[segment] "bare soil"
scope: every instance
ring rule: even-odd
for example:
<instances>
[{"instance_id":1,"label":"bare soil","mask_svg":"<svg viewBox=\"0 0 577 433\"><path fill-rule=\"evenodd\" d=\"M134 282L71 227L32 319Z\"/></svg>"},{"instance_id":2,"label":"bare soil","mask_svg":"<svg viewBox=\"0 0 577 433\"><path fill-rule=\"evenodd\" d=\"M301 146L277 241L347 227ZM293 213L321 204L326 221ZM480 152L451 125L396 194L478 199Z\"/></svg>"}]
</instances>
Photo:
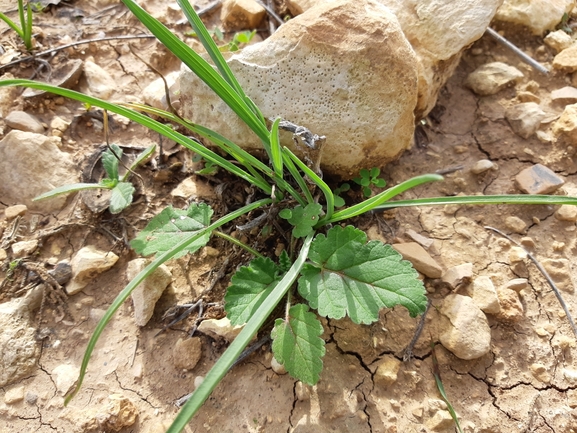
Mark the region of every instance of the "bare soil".
<instances>
[{"instance_id":1,"label":"bare soil","mask_svg":"<svg viewBox=\"0 0 577 433\"><path fill-rule=\"evenodd\" d=\"M136 203L118 217L90 212L78 198L72 199L66 209L56 215L40 215L44 230L68 223L80 224L45 239L35 262L69 259L84 245L94 245L121 255L117 264L68 300L73 320L56 321L50 310L42 314L40 326L46 333L37 370L27 378L0 390L0 432L90 432L84 422L106 407L110 394L121 394L131 400L139 412L136 423L120 432L163 432L178 411L173 402L194 389L194 378L205 375L227 344L204 335L201 360L192 371L175 368L173 350L178 339L185 338L194 318L156 336L165 324L161 317L170 307L197 299L222 269L227 277L217 280L210 298L220 302L233 268L249 258L217 239L202 254L173 261L169 265L175 278L158 303L152 320L142 329L134 324L130 302L125 304L103 334L92 357L82 390L69 406L64 408L62 393L58 391L53 369L64 364L79 367L86 344L99 318L126 283L125 264L135 256L122 241L124 230L129 240L154 215L169 204L182 208L186 201L170 197L170 191L193 170L189 154L179 149L155 167L148 165L139 171L142 178ZM577 431L577 362L575 358L575 338L558 302L543 277L530 262L510 263L510 244L483 227L490 224L531 245L536 258L568 259L572 275L577 265L576 224L554 218L555 207L501 206L398 209L359 220L372 237L388 241L406 240L409 228L435 241L430 251L444 268L473 262L475 275L489 275L497 287L516 277L528 278L529 288L520 292L524 317L513 323L488 315L492 334L492 351L477 360L463 361L439 345L435 348L446 393L458 413L464 432L495 433L569 433ZM321 381L314 388L303 386L287 375L278 375L270 368L271 354L267 345L231 371L189 425L187 432L404 432L456 431L452 423L434 427L436 413L444 407L434 379L431 342L437 342L441 315L432 307L412 361L402 363L395 382L386 386L375 380L375 369L388 355L400 359L418 323L402 308L382 311L380 321L370 326L355 326L348 320L324 320L327 349ZM445 195L515 193L514 175L538 162L565 177L564 193L577 195L577 170L573 156L559 146L517 136L504 118L504 109L516 101L516 92L534 80L532 87L553 121L565 106L551 103L550 91L565 86L570 77L555 72L546 77L519 62L518 58L485 36L466 52L457 71L440 94L438 106L425 127L426 137L383 172L390 186L419 174L460 167L446 176L446 180L411 192L406 197ZM68 40L141 33L143 27L122 8L112 1L80 1L62 4L35 18L35 25L42 30L44 48L60 46ZM51 62L54 68L70 59L92 59L114 77L118 90L113 100L138 101L144 87L158 77L130 52L127 41L109 41L75 47L58 53ZM496 59L517 67L526 74L521 84L481 99L463 86L464 77L478 66ZM70 152L80 168L104 141L100 122L81 117L73 131L69 129L63 137L63 150ZM1 102L5 113L22 108L48 124L56 114L70 121L85 110L79 103L46 97L30 104L19 97ZM142 56L165 74L180 66L161 45L151 39L129 41ZM207 200L219 213L243 201L245 193L218 179L197 178L218 191ZM158 142L158 136L134 124L122 124L113 133L112 142L139 148ZM551 61L553 53L524 29L508 29L504 35L528 52L537 52L539 61ZM172 24L181 17L167 12L167 2L146 0L143 4L182 35L189 28ZM438 281L425 280L434 307L451 291ZM7 392L18 387L38 397L7 404L4 399ZM470 169L479 159L491 159L499 168L479 176ZM511 233L504 221L510 216L518 216L528 225L524 234ZM0 72L28 78L38 65L25 63ZM6 48L19 45L12 31L2 32L0 42ZM572 311L577 299L571 283L562 294ZM208 317L223 317L222 308L211 308ZM0 10L10 10L15 4L0 0ZM274 251L276 240L261 244ZM208 19L212 26L218 13ZM82 79L77 88L87 88ZM75 18L81 10L85 18Z\"/></svg>"}]
</instances>

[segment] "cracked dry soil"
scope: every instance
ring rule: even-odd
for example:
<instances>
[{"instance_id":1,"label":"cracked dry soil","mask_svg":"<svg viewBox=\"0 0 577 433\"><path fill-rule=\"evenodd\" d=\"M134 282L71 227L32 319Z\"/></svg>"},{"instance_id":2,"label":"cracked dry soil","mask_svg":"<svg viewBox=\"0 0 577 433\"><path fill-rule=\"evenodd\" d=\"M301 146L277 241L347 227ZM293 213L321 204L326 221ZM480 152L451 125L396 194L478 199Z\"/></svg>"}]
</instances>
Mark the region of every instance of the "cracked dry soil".
<instances>
[{"instance_id":1,"label":"cracked dry soil","mask_svg":"<svg viewBox=\"0 0 577 433\"><path fill-rule=\"evenodd\" d=\"M528 278L529 286L520 292L524 315L514 323L489 315L492 338L490 353L476 360L462 361L438 344L435 348L446 393L454 406L465 432L494 433L569 433L577 431L577 366L574 337L558 302L540 273L528 262L509 262L510 243L483 229L488 224L509 233L504 220L515 215L528 224L524 234L511 234L514 238L531 237L537 258L567 259L573 274L576 264L575 223L555 219L554 208L542 206L443 207L392 210L368 230L372 237L407 240L406 231L412 229L434 241L430 251L443 268L473 262L475 276L488 275L498 287L515 278ZM187 432L369 432L374 433L456 431L451 422L436 424L435 416L443 407L435 384L430 342L437 342L442 319L436 308L431 309L412 361L402 362L403 351L411 339L417 324L402 308L382 311L379 323L360 327L347 320L324 321L327 348L321 380L315 388L306 387L286 375L277 375L270 367L271 354L266 346L230 372L187 428ZM125 284L125 266L134 254L124 249L118 263L68 300L74 321L55 321L53 315L45 314L41 324L50 334L43 342L38 367L29 377L0 389L0 432L35 432L42 433L90 431L82 422L105 408L110 394L121 394L132 401L139 413L135 424L120 432L163 432L175 415L174 400L192 391L194 378L205 374L225 347L219 342L205 338L200 363L190 372L173 366L173 347L187 329L171 330L154 337L164 324L160 317L171 306L195 298L211 281L210 270L218 270L229 250L216 241L217 254L175 260L170 266L175 278L157 305L153 319L143 329L134 325L130 303L125 304L105 331L93 355L82 390L67 408L62 407L65 384L57 383L56 368L63 365L79 366L88 339L100 316ZM577 196L577 168L573 159L558 146L516 136L504 118L504 109L515 101L516 88L506 89L493 96L479 98L462 85L467 74L483 63L500 60L519 68L526 74L518 89L532 81L544 108L558 116L564 107L550 103L550 91L566 85L564 74L541 76L485 36L472 47L439 97L437 114L426 130L428 142L414 147L383 172L390 184L424 173L462 165L444 181L413 191L410 196L516 193L513 178L520 170L541 162L566 178L565 192ZM138 100L143 88L156 77L130 53L124 41L111 41L72 49L56 58L92 58L114 77L119 90L113 99ZM183 151L170 156L166 170L160 167L153 178L150 168L143 170L142 199L122 214L130 229L143 227L145 221L169 203L182 207L185 202L170 198L169 192L192 170ZM64 33L83 39L99 34L137 33L138 22L116 9L83 25L56 12L36 17L35 23L45 32L45 46L58 46ZM46 240L37 258L41 262L50 258L68 259L86 243L105 249L121 248L100 232L82 228L57 234ZM65 135L63 147L80 166L103 140L96 122L82 121L75 136ZM6 108L28 110L48 124L55 113L68 119L81 111L79 104L47 98L34 105L16 96ZM41 215L49 228L60 220L71 220L111 227L119 221L92 215L75 201L58 215ZM134 41L142 56L161 66L164 74L179 67L156 41ZM112 141L125 145L145 146L158 141L158 137L132 124L115 131ZM384 359L401 361L396 380L388 383L376 379L375 370ZM543 41L517 28L504 33L523 49L535 50ZM425 281L434 308L451 291L437 281ZM482 175L473 175L470 169L479 159L491 159L499 168ZM27 394L23 400L7 403L6 394L20 386ZM571 285L562 293L572 312L577 301ZM88 16L99 11L88 1L73 4ZM165 10L165 2L144 1L153 12ZM33 69L22 67L10 71L25 78ZM214 297L222 296L227 282L218 282ZM553 54L545 51L541 60L550 60ZM10 2L2 1L0 10L7 10ZM3 42L12 36L3 32ZM212 206L220 205L213 196Z\"/></svg>"}]
</instances>

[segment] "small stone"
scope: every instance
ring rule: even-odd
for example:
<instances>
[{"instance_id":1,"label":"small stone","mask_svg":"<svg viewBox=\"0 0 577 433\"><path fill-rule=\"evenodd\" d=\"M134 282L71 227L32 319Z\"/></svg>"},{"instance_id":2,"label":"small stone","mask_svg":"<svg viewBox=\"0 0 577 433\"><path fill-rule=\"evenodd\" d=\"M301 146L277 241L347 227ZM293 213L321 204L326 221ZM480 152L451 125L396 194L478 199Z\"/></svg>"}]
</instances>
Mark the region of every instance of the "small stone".
<instances>
[{"instance_id":1,"label":"small stone","mask_svg":"<svg viewBox=\"0 0 577 433\"><path fill-rule=\"evenodd\" d=\"M428 249L429 248L433 245L434 241L434 240L422 235L418 233L412 229L408 229L406 232L406 235L416 242Z\"/></svg>"},{"instance_id":2,"label":"small stone","mask_svg":"<svg viewBox=\"0 0 577 433\"><path fill-rule=\"evenodd\" d=\"M404 259L412 263L416 270L428 277L433 278L439 278L442 276L443 270L441 266L431 257L425 249L415 242L408 242L410 243L394 244L391 246L402 255Z\"/></svg>"},{"instance_id":3,"label":"small stone","mask_svg":"<svg viewBox=\"0 0 577 433\"><path fill-rule=\"evenodd\" d=\"M419 420L423 417L424 411L423 407L420 407L413 409L412 412L411 412L413 416Z\"/></svg>"},{"instance_id":4,"label":"small stone","mask_svg":"<svg viewBox=\"0 0 577 433\"><path fill-rule=\"evenodd\" d=\"M378 383L384 387L388 387L397 381L398 373L401 365L401 361L396 358L392 355L385 355L379 363L375 373L374 379L376 383Z\"/></svg>"},{"instance_id":5,"label":"small stone","mask_svg":"<svg viewBox=\"0 0 577 433\"><path fill-rule=\"evenodd\" d=\"M79 374L80 370L78 367L68 364L62 364L55 367L52 371L52 377L57 389L58 393L63 396L73 387Z\"/></svg>"},{"instance_id":6,"label":"small stone","mask_svg":"<svg viewBox=\"0 0 577 433\"><path fill-rule=\"evenodd\" d=\"M485 96L494 94L505 88L513 85L521 80L524 75L516 68L501 62L492 62L484 65L478 68L466 78L465 85L473 90L477 95Z\"/></svg>"},{"instance_id":7,"label":"small stone","mask_svg":"<svg viewBox=\"0 0 577 433\"><path fill-rule=\"evenodd\" d=\"M552 101L561 103L565 105L577 103L577 88L571 86L567 86L556 90L551 91L551 99Z\"/></svg>"},{"instance_id":8,"label":"small stone","mask_svg":"<svg viewBox=\"0 0 577 433\"><path fill-rule=\"evenodd\" d=\"M522 246L523 246L528 249L534 249L536 246L534 239L528 236L524 236L526 237L522 237L520 242Z\"/></svg>"},{"instance_id":9,"label":"small stone","mask_svg":"<svg viewBox=\"0 0 577 433\"><path fill-rule=\"evenodd\" d=\"M38 399L38 395L34 393L30 392L26 392L25 396L24 398L26 403L30 405L34 405L36 404Z\"/></svg>"},{"instance_id":10,"label":"small stone","mask_svg":"<svg viewBox=\"0 0 577 433\"><path fill-rule=\"evenodd\" d=\"M254 0L225 0L222 6L220 18L223 25L227 30L249 30L256 29L266 14L266 10Z\"/></svg>"},{"instance_id":11,"label":"small stone","mask_svg":"<svg viewBox=\"0 0 577 433\"><path fill-rule=\"evenodd\" d=\"M513 264L520 262L523 262L527 257L527 251L523 248L515 246L510 249L509 254L509 262Z\"/></svg>"},{"instance_id":12,"label":"small stone","mask_svg":"<svg viewBox=\"0 0 577 433\"><path fill-rule=\"evenodd\" d=\"M470 295L477 306L484 312L488 314L496 314L500 312L500 307L498 295L490 276L478 276L473 282L469 290Z\"/></svg>"},{"instance_id":13,"label":"small stone","mask_svg":"<svg viewBox=\"0 0 577 433\"><path fill-rule=\"evenodd\" d=\"M130 399L120 394L113 394L109 396L109 403L103 410L96 414L95 418L97 421L100 428L104 431L118 432L126 427L132 426L135 423L138 416L138 409Z\"/></svg>"},{"instance_id":14,"label":"small stone","mask_svg":"<svg viewBox=\"0 0 577 433\"><path fill-rule=\"evenodd\" d=\"M181 337L176 343L173 350L173 364L177 369L190 370L194 369L201 357L202 353L202 341L197 337L183 339Z\"/></svg>"},{"instance_id":15,"label":"small stone","mask_svg":"<svg viewBox=\"0 0 577 433\"><path fill-rule=\"evenodd\" d=\"M542 262L543 266L560 290L570 293L574 293L574 286L571 275L571 268L570 263L568 259L544 259Z\"/></svg>"},{"instance_id":16,"label":"small stone","mask_svg":"<svg viewBox=\"0 0 577 433\"><path fill-rule=\"evenodd\" d=\"M558 30L549 33L544 39L544 43L558 53L563 50L569 47L573 43L571 36L566 33L566 32L562 30Z\"/></svg>"},{"instance_id":17,"label":"small stone","mask_svg":"<svg viewBox=\"0 0 577 433\"><path fill-rule=\"evenodd\" d=\"M507 109L505 113L505 116L511 127L515 133L523 138L528 138L532 135L539 129L541 122L546 116L545 112L540 107L536 102L526 102L515 105Z\"/></svg>"},{"instance_id":18,"label":"small stone","mask_svg":"<svg viewBox=\"0 0 577 433\"><path fill-rule=\"evenodd\" d=\"M551 133L546 131L542 131L540 130L535 133L537 138L541 143L548 144L552 144L555 140Z\"/></svg>"},{"instance_id":19,"label":"small stone","mask_svg":"<svg viewBox=\"0 0 577 433\"><path fill-rule=\"evenodd\" d=\"M559 209L555 212L555 216L558 220L562 221L575 222L577 221L577 207L572 205L561 205Z\"/></svg>"},{"instance_id":20,"label":"small stone","mask_svg":"<svg viewBox=\"0 0 577 433\"><path fill-rule=\"evenodd\" d=\"M66 131L70 124L70 122L65 121L65 120L58 116L54 116L50 123L50 128L57 131L64 132Z\"/></svg>"},{"instance_id":21,"label":"small stone","mask_svg":"<svg viewBox=\"0 0 577 433\"><path fill-rule=\"evenodd\" d=\"M311 392L310 387L302 382L298 380L295 387L295 391L296 397L298 401L306 401L310 400Z\"/></svg>"},{"instance_id":22,"label":"small stone","mask_svg":"<svg viewBox=\"0 0 577 433\"><path fill-rule=\"evenodd\" d=\"M66 288L67 294L72 295L78 293L92 281L99 274L111 268L117 261L119 257L112 252L101 251L92 246L87 246L80 249L71 260L70 264L72 268L72 277Z\"/></svg>"},{"instance_id":23,"label":"small stone","mask_svg":"<svg viewBox=\"0 0 577 433\"><path fill-rule=\"evenodd\" d=\"M552 193L565 183L563 179L548 168L540 164L536 164L521 171L515 178L517 186L522 192L529 194L548 194Z\"/></svg>"},{"instance_id":24,"label":"small stone","mask_svg":"<svg viewBox=\"0 0 577 433\"><path fill-rule=\"evenodd\" d=\"M557 121L552 125L552 133L554 138L566 144L576 146L577 144L577 104L566 105L563 112Z\"/></svg>"},{"instance_id":25,"label":"small stone","mask_svg":"<svg viewBox=\"0 0 577 433\"><path fill-rule=\"evenodd\" d=\"M108 99L115 91L115 82L116 82L108 72L90 60L86 60L84 63L84 74L86 78L89 90L92 95L104 99Z\"/></svg>"},{"instance_id":26,"label":"small stone","mask_svg":"<svg viewBox=\"0 0 577 433\"><path fill-rule=\"evenodd\" d=\"M522 304L516 291L510 289L504 288L500 288L497 292L499 298L500 308L499 318L502 320L512 322L516 322L522 319L524 315L524 310Z\"/></svg>"},{"instance_id":27,"label":"small stone","mask_svg":"<svg viewBox=\"0 0 577 433\"><path fill-rule=\"evenodd\" d=\"M537 103L537 104L541 102L541 98L533 93L528 91L518 91L517 93L517 97L518 101L523 103L528 102L533 102Z\"/></svg>"},{"instance_id":28,"label":"small stone","mask_svg":"<svg viewBox=\"0 0 577 433\"><path fill-rule=\"evenodd\" d=\"M520 218L516 216L510 216L506 218L505 222L505 226L510 230L516 233L523 234L527 228L527 224Z\"/></svg>"},{"instance_id":29,"label":"small stone","mask_svg":"<svg viewBox=\"0 0 577 433\"><path fill-rule=\"evenodd\" d=\"M548 30L554 30L563 18L564 13L569 13L572 9L574 5L573 0L505 0L498 10L495 19L504 22L518 24L527 27L536 35L541 35Z\"/></svg>"},{"instance_id":30,"label":"small stone","mask_svg":"<svg viewBox=\"0 0 577 433\"><path fill-rule=\"evenodd\" d=\"M162 78L158 78L149 84L142 92L142 97L145 103L153 107L160 109L167 110L169 109L166 95L165 83ZM170 94L171 102L177 100L170 90L175 84L180 71L173 71L165 76L166 83L168 86Z\"/></svg>"},{"instance_id":31,"label":"small stone","mask_svg":"<svg viewBox=\"0 0 577 433\"><path fill-rule=\"evenodd\" d=\"M471 169L471 172L475 174L480 174L492 169L496 166L495 165L492 161L485 159L483 159L476 162Z\"/></svg>"},{"instance_id":32,"label":"small stone","mask_svg":"<svg viewBox=\"0 0 577 433\"><path fill-rule=\"evenodd\" d=\"M535 363L530 366L530 368L531 372L534 377L541 382L546 383L550 383L551 379L551 375L547 372L546 366L540 363Z\"/></svg>"},{"instance_id":33,"label":"small stone","mask_svg":"<svg viewBox=\"0 0 577 433\"><path fill-rule=\"evenodd\" d=\"M209 319L202 321L198 328L199 332L207 333L213 336L217 337L221 337L230 342L233 341L240 332L244 326L235 325L237 326L232 326L229 319L225 317L221 319Z\"/></svg>"},{"instance_id":34,"label":"small stone","mask_svg":"<svg viewBox=\"0 0 577 433\"><path fill-rule=\"evenodd\" d=\"M271 360L271 367L274 372L279 375L283 375L287 373L287 371L284 365L278 362L274 356L273 356Z\"/></svg>"},{"instance_id":35,"label":"small stone","mask_svg":"<svg viewBox=\"0 0 577 433\"><path fill-rule=\"evenodd\" d=\"M24 398L25 391L24 390L24 386L17 386L6 391L4 398L4 402L7 404L13 404L23 400Z\"/></svg>"},{"instance_id":36,"label":"small stone","mask_svg":"<svg viewBox=\"0 0 577 433\"><path fill-rule=\"evenodd\" d=\"M455 294L450 294L444 300L440 311L442 315L448 318L446 329L441 330L439 338L444 347L461 359L468 360L479 358L489 352L491 339L491 331L486 316L474 302L470 297Z\"/></svg>"},{"instance_id":37,"label":"small stone","mask_svg":"<svg viewBox=\"0 0 577 433\"><path fill-rule=\"evenodd\" d=\"M210 199L216 196L213 188L207 183L193 176L185 179L174 189L170 192L173 197L179 197L184 198L188 200L205 199Z\"/></svg>"},{"instance_id":38,"label":"small stone","mask_svg":"<svg viewBox=\"0 0 577 433\"><path fill-rule=\"evenodd\" d=\"M568 73L577 71L577 44L574 43L557 54L553 60L553 67L563 72L568 72Z\"/></svg>"},{"instance_id":39,"label":"small stone","mask_svg":"<svg viewBox=\"0 0 577 433\"><path fill-rule=\"evenodd\" d=\"M26 257L30 255L35 251L38 246L38 240L31 240L29 241L22 241L12 244L11 249L14 257L19 258Z\"/></svg>"},{"instance_id":40,"label":"small stone","mask_svg":"<svg viewBox=\"0 0 577 433\"><path fill-rule=\"evenodd\" d=\"M565 368L561 371L563 371L563 375L568 381L573 382L577 381L577 370L573 369Z\"/></svg>"},{"instance_id":41,"label":"small stone","mask_svg":"<svg viewBox=\"0 0 577 433\"><path fill-rule=\"evenodd\" d=\"M435 412L434 416L426 421L425 423L428 428L434 431L443 431L448 429L454 426L454 421L451 415L448 411L444 410L440 410Z\"/></svg>"},{"instance_id":42,"label":"small stone","mask_svg":"<svg viewBox=\"0 0 577 433\"><path fill-rule=\"evenodd\" d=\"M15 206L10 206L5 209L4 212L5 216L7 220L11 220L18 216L24 215L27 211L28 209L26 205L13 205Z\"/></svg>"},{"instance_id":43,"label":"small stone","mask_svg":"<svg viewBox=\"0 0 577 433\"><path fill-rule=\"evenodd\" d=\"M7 258L7 254L6 250L0 248L0 261L2 261L6 259Z\"/></svg>"},{"instance_id":44,"label":"small stone","mask_svg":"<svg viewBox=\"0 0 577 433\"><path fill-rule=\"evenodd\" d=\"M561 251L565 248L566 244L563 242L555 241L553 242L552 242L551 246L554 252L555 251Z\"/></svg>"},{"instance_id":45,"label":"small stone","mask_svg":"<svg viewBox=\"0 0 577 433\"><path fill-rule=\"evenodd\" d=\"M165 290L172 280L172 274L165 264L161 265L141 283L135 288L131 295L134 307L134 317L135 323L139 326L145 326L153 315L156 302L159 300ZM126 271L127 279L132 280L138 274L148 265L149 261L143 258L138 258L129 262Z\"/></svg>"},{"instance_id":46,"label":"small stone","mask_svg":"<svg viewBox=\"0 0 577 433\"><path fill-rule=\"evenodd\" d=\"M199 387L202 383L204 381L204 377L202 376L196 376L194 380L194 387L195 389Z\"/></svg>"},{"instance_id":47,"label":"small stone","mask_svg":"<svg viewBox=\"0 0 577 433\"><path fill-rule=\"evenodd\" d=\"M44 127L40 121L35 117L25 112L21 111L13 111L4 118L6 125L14 129L22 131L35 133L42 134L44 133Z\"/></svg>"},{"instance_id":48,"label":"small stone","mask_svg":"<svg viewBox=\"0 0 577 433\"><path fill-rule=\"evenodd\" d=\"M513 290L518 293L525 289L529 287L528 279L524 278L517 278L509 281L503 286L503 288L511 290Z\"/></svg>"},{"instance_id":49,"label":"small stone","mask_svg":"<svg viewBox=\"0 0 577 433\"><path fill-rule=\"evenodd\" d=\"M443 274L441 278L444 282L448 284L453 290L470 283L473 275L473 263L465 263L460 265L452 267L446 270Z\"/></svg>"}]
</instances>

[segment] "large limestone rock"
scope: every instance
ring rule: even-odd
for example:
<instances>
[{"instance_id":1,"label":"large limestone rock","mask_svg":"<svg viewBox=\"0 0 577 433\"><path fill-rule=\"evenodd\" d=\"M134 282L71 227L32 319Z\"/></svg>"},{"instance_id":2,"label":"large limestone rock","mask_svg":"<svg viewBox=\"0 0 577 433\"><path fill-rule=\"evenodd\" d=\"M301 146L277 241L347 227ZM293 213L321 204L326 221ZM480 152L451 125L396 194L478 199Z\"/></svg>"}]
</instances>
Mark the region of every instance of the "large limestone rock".
<instances>
[{"instance_id":1,"label":"large limestone rock","mask_svg":"<svg viewBox=\"0 0 577 433\"><path fill-rule=\"evenodd\" d=\"M395 16L381 4L374 0L337 1L321 4L285 24L272 36L262 43L245 48L240 54L231 57L229 64L247 93L261 109L266 118L279 116L326 137L321 166L324 171L344 177L353 177L361 168L381 166L395 158L410 145L414 126L414 111L417 101L418 62L413 50L404 35ZM215 130L247 149L262 149L258 138L190 71L184 70L181 76L181 101L185 117ZM292 134L286 133L281 138L283 144L294 148Z\"/></svg>"},{"instance_id":2,"label":"large limestone rock","mask_svg":"<svg viewBox=\"0 0 577 433\"><path fill-rule=\"evenodd\" d=\"M554 30L555 26L562 20L564 14L570 12L575 5L575 0L505 0L502 5L498 10L495 18L500 21L522 25L529 28L534 34L541 35L547 30Z\"/></svg>"},{"instance_id":3,"label":"large limestone rock","mask_svg":"<svg viewBox=\"0 0 577 433\"><path fill-rule=\"evenodd\" d=\"M26 204L28 208L34 211L52 212L60 209L65 205L66 197L62 196L47 200L32 203L31 199L43 193L60 186L78 182L78 171L69 155L59 149L60 137L49 137L35 133L13 130L6 135L0 143L0 196L3 202L9 204L21 203Z\"/></svg>"}]
</instances>

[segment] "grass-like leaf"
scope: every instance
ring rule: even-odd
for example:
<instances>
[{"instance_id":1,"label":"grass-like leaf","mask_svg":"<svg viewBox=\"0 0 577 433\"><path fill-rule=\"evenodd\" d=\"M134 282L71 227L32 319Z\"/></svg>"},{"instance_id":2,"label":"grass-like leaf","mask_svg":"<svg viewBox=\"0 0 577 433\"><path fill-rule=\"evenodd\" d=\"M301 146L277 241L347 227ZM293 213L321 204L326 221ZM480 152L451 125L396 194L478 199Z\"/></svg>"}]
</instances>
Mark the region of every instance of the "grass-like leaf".
<instances>
[{"instance_id":1,"label":"grass-like leaf","mask_svg":"<svg viewBox=\"0 0 577 433\"><path fill-rule=\"evenodd\" d=\"M104 187L100 184L90 183L78 183L74 184L66 185L59 187L33 198L32 201L37 201L52 198L61 195L88 189L101 189Z\"/></svg>"},{"instance_id":2,"label":"grass-like leaf","mask_svg":"<svg viewBox=\"0 0 577 433\"><path fill-rule=\"evenodd\" d=\"M271 334L273 340L272 349L276 360L284 366L291 376L310 385L315 385L318 381L323 367L322 358L325 353L325 342L320 336L323 332L322 325L314 313L310 312L308 306L304 304L296 304L289 309L288 320L277 319Z\"/></svg>"},{"instance_id":3,"label":"grass-like leaf","mask_svg":"<svg viewBox=\"0 0 577 433\"><path fill-rule=\"evenodd\" d=\"M151 145L139 154L135 160L130 166L128 171L122 177L121 181L126 182L132 173L139 165L143 164L152 156L156 149L156 145Z\"/></svg>"},{"instance_id":4,"label":"grass-like leaf","mask_svg":"<svg viewBox=\"0 0 577 433\"><path fill-rule=\"evenodd\" d=\"M110 213L115 214L119 213L131 204L133 199L133 195L135 190L134 186L129 182L119 182L112 188L112 192L109 207Z\"/></svg>"},{"instance_id":5,"label":"grass-like leaf","mask_svg":"<svg viewBox=\"0 0 577 433\"><path fill-rule=\"evenodd\" d=\"M175 209L171 206L165 209L159 214L152 219L146 227L130 244L136 252L145 256L153 254L160 254L170 250L177 244L192 233L198 232L206 228L210 223L210 219L213 212L209 206L203 203L198 204L192 203L187 210ZM210 237L210 233L208 233L189 245L186 249L182 250L175 258L191 253L206 245Z\"/></svg>"},{"instance_id":6,"label":"grass-like leaf","mask_svg":"<svg viewBox=\"0 0 577 433\"><path fill-rule=\"evenodd\" d=\"M271 160L274 170L276 174L279 178L283 178L283 156L280 144L279 137L279 124L282 118L277 117L273 123L270 134L271 150Z\"/></svg>"},{"instance_id":7,"label":"grass-like leaf","mask_svg":"<svg viewBox=\"0 0 577 433\"><path fill-rule=\"evenodd\" d=\"M228 288L225 297L225 309L228 317L233 325L241 325L246 323L258 309L262 303L270 294L282 277L279 267L269 258L256 258L250 262L248 266L241 267L234 275L231 279L231 284Z\"/></svg>"},{"instance_id":8,"label":"grass-like leaf","mask_svg":"<svg viewBox=\"0 0 577 433\"><path fill-rule=\"evenodd\" d=\"M418 274L408 261L402 260L402 256L390 246L378 241L367 242L366 233L351 226L344 227L335 226L324 235L317 235L311 247L309 258L310 262L305 265L298 286L299 293L323 316L338 319L348 315L353 322L368 324L377 321L380 308L401 305L407 308L413 317L425 311L427 301L423 284L418 278Z\"/></svg>"}]
</instances>

